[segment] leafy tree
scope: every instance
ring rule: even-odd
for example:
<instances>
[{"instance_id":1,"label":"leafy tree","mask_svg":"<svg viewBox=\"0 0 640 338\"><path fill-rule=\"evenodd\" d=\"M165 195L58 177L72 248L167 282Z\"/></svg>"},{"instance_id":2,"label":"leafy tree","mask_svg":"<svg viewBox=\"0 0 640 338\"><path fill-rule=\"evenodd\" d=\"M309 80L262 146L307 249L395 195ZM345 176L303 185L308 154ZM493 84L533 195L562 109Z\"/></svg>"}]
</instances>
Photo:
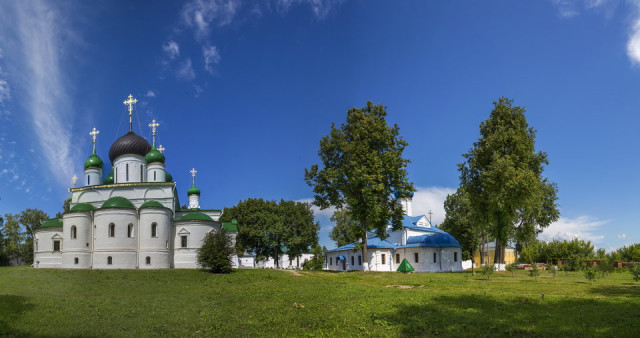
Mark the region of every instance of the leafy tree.
<instances>
[{"instance_id":1,"label":"leafy tree","mask_svg":"<svg viewBox=\"0 0 640 338\"><path fill-rule=\"evenodd\" d=\"M612 253L612 256L616 258L616 260L620 260L628 262L640 262L640 243L634 244L622 247Z\"/></svg>"},{"instance_id":2,"label":"leafy tree","mask_svg":"<svg viewBox=\"0 0 640 338\"><path fill-rule=\"evenodd\" d=\"M283 217L284 226L287 230L284 244L288 249L288 255L290 259L296 258L297 267L300 268L299 257L304 253L308 253L312 248L318 244L319 223L314 221L314 216L311 204L299 202L281 200L278 206Z\"/></svg>"},{"instance_id":3,"label":"leafy tree","mask_svg":"<svg viewBox=\"0 0 640 338\"><path fill-rule=\"evenodd\" d=\"M529 271L529 276L535 279L536 283L537 281L537 277L538 277L540 273L537 263L533 262L531 264L532 269L530 270Z\"/></svg>"},{"instance_id":4,"label":"leafy tree","mask_svg":"<svg viewBox=\"0 0 640 338\"><path fill-rule=\"evenodd\" d=\"M507 266L506 264L505 271L510 272L513 278L514 273L516 269L517 268L513 265L515 264L508 264Z\"/></svg>"},{"instance_id":5,"label":"leafy tree","mask_svg":"<svg viewBox=\"0 0 640 338\"><path fill-rule=\"evenodd\" d=\"M7 241L4 234L4 219L1 215L0 218L0 266L5 266L9 264L9 259L6 248L7 246Z\"/></svg>"},{"instance_id":6,"label":"leafy tree","mask_svg":"<svg viewBox=\"0 0 640 338\"><path fill-rule=\"evenodd\" d=\"M33 233L34 229L41 225L44 221L48 219L48 215L41 210L37 209L26 209L20 213L19 218L19 223L23 226L25 230L24 237L24 245L21 249L21 255L25 262L29 264L33 262Z\"/></svg>"},{"instance_id":7,"label":"leafy tree","mask_svg":"<svg viewBox=\"0 0 640 338\"><path fill-rule=\"evenodd\" d=\"M480 273L485 276L487 276L487 280L491 279L490 278L490 275L494 273L495 269L495 265L491 264L486 264L480 268Z\"/></svg>"},{"instance_id":8,"label":"leafy tree","mask_svg":"<svg viewBox=\"0 0 640 338\"><path fill-rule=\"evenodd\" d=\"M598 277L598 275L596 269L591 266L588 266L584 268L583 272L586 279L590 281L588 282L594 282Z\"/></svg>"},{"instance_id":9,"label":"leafy tree","mask_svg":"<svg viewBox=\"0 0 640 338\"><path fill-rule=\"evenodd\" d=\"M303 263L303 268L304 270L308 270L319 271L323 269L324 265L324 253L321 246L316 244L313 248L313 257L309 260Z\"/></svg>"},{"instance_id":10,"label":"leafy tree","mask_svg":"<svg viewBox=\"0 0 640 338\"><path fill-rule=\"evenodd\" d=\"M406 192L415 191L413 184L408 181L406 165L410 162L401 155L408 144L399 134L398 125L389 126L385 119L387 114L385 106L368 103L365 107L348 109L346 121L337 128L333 123L329 134L321 139L318 154L322 162L323 168L315 164L309 169L305 169L305 181L313 187L315 204L324 210L332 205L339 209L348 208L350 216L358 222L359 239L362 237L363 269L368 271L367 232L374 231L382 240L387 236L386 229L390 222L395 231L401 227L403 216L403 210L394 194L395 191Z\"/></svg>"},{"instance_id":11,"label":"leafy tree","mask_svg":"<svg viewBox=\"0 0 640 338\"><path fill-rule=\"evenodd\" d=\"M458 189L455 193L447 196L444 203L444 207L446 214L445 220L439 228L451 234L456 239L464 249L462 252L462 259L465 260L473 259L474 254L480 247L482 243L482 226L486 223L475 220L474 219L468 197L463 189ZM472 260L472 275L473 273L473 262Z\"/></svg>"},{"instance_id":12,"label":"leafy tree","mask_svg":"<svg viewBox=\"0 0 640 338\"><path fill-rule=\"evenodd\" d=\"M55 217L58 218L62 218L64 213L70 211L70 207L71 199L69 198L64 200L62 208L62 212L57 212Z\"/></svg>"},{"instance_id":13,"label":"leafy tree","mask_svg":"<svg viewBox=\"0 0 640 338\"><path fill-rule=\"evenodd\" d=\"M354 221L352 217L348 214L348 209L337 209L329 219L336 224L328 236L335 241L338 247L358 241L362 235L359 229L359 222Z\"/></svg>"},{"instance_id":14,"label":"leafy tree","mask_svg":"<svg viewBox=\"0 0 640 338\"><path fill-rule=\"evenodd\" d=\"M504 249L510 239L514 239L519 242L530 242L540 231L558 218L557 201L557 188L555 184L542 177L544 166L548 164L547 155L543 152L535 152L535 132L527 123L524 108L512 105L512 100L502 97L496 102L489 118L480 124L480 138L464 156L466 162L459 164L461 186L469 196L470 205L473 213L479 215L489 226L491 237L496 239L495 263L504 263Z\"/></svg>"},{"instance_id":15,"label":"leafy tree","mask_svg":"<svg viewBox=\"0 0 640 338\"><path fill-rule=\"evenodd\" d=\"M21 257L22 247L24 244L25 234L20 227L19 218L19 214L4 214L4 223L3 230L5 238L6 248L6 253L9 258L15 258L19 259Z\"/></svg>"},{"instance_id":16,"label":"leafy tree","mask_svg":"<svg viewBox=\"0 0 640 338\"><path fill-rule=\"evenodd\" d=\"M553 263L548 263L547 266L548 272L552 273L551 274L554 279L558 271L557 267L552 264Z\"/></svg>"},{"instance_id":17,"label":"leafy tree","mask_svg":"<svg viewBox=\"0 0 640 338\"><path fill-rule=\"evenodd\" d=\"M640 265L632 265L629 270L631 273L633 277L636 282L640 281Z\"/></svg>"},{"instance_id":18,"label":"leafy tree","mask_svg":"<svg viewBox=\"0 0 640 338\"><path fill-rule=\"evenodd\" d=\"M204 269L213 273L230 273L232 270L232 256L234 252L230 235L222 228L217 232L211 232L206 235L200 248L197 253L197 263Z\"/></svg>"}]
</instances>

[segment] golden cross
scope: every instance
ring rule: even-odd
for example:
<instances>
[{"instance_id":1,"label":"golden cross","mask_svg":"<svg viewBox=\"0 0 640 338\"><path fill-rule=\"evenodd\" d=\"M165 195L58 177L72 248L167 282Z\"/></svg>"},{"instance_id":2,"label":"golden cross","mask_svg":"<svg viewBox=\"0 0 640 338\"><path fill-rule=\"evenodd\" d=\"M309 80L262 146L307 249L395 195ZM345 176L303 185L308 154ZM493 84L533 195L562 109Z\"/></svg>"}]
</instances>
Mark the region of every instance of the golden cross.
<instances>
[{"instance_id":1,"label":"golden cross","mask_svg":"<svg viewBox=\"0 0 640 338\"><path fill-rule=\"evenodd\" d=\"M78 177L75 175L72 177L72 183L73 187L75 187Z\"/></svg>"},{"instance_id":2,"label":"golden cross","mask_svg":"<svg viewBox=\"0 0 640 338\"><path fill-rule=\"evenodd\" d=\"M193 184L195 187L195 177L197 172L194 167L190 172L192 174L193 180Z\"/></svg>"},{"instance_id":3,"label":"golden cross","mask_svg":"<svg viewBox=\"0 0 640 338\"><path fill-rule=\"evenodd\" d=\"M132 116L133 104L137 103L138 102L137 99L134 99L131 94L128 96L128 100L126 100L122 103L129 106L128 108L130 121L130 131L132 131Z\"/></svg>"},{"instance_id":4,"label":"golden cross","mask_svg":"<svg viewBox=\"0 0 640 338\"><path fill-rule=\"evenodd\" d=\"M88 134L92 136L93 140L93 153L95 153L95 148L96 140L97 136L100 132L94 127L90 133Z\"/></svg>"},{"instance_id":5,"label":"golden cross","mask_svg":"<svg viewBox=\"0 0 640 338\"><path fill-rule=\"evenodd\" d=\"M165 149L161 144L157 149L161 154Z\"/></svg>"},{"instance_id":6,"label":"golden cross","mask_svg":"<svg viewBox=\"0 0 640 338\"><path fill-rule=\"evenodd\" d=\"M155 121L157 120L153 119L152 122L147 126L151 127L152 131L153 142L153 146L155 146L155 143L156 129L160 124Z\"/></svg>"}]
</instances>

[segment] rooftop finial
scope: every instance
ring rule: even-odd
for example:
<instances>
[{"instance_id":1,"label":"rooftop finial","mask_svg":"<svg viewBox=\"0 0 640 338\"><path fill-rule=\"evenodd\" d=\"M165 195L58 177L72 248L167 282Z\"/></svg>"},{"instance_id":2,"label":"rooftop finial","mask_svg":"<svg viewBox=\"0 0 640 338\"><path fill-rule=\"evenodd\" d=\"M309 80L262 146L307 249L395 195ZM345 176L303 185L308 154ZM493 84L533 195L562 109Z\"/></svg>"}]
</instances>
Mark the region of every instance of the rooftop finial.
<instances>
[{"instance_id":1,"label":"rooftop finial","mask_svg":"<svg viewBox=\"0 0 640 338\"><path fill-rule=\"evenodd\" d=\"M128 96L128 100L124 100L123 104L128 105L130 130L129 130L131 133L132 129L132 116L133 104L137 103L137 99L134 99L131 94Z\"/></svg>"},{"instance_id":2,"label":"rooftop finial","mask_svg":"<svg viewBox=\"0 0 640 338\"><path fill-rule=\"evenodd\" d=\"M90 133L88 133L92 136L93 142L93 152L95 155L96 149L96 142L97 136L100 132L94 127Z\"/></svg>"},{"instance_id":3,"label":"rooftop finial","mask_svg":"<svg viewBox=\"0 0 640 338\"><path fill-rule=\"evenodd\" d=\"M73 187L75 188L78 177L75 175L73 175L73 177L71 179Z\"/></svg>"},{"instance_id":4,"label":"rooftop finial","mask_svg":"<svg viewBox=\"0 0 640 338\"><path fill-rule=\"evenodd\" d=\"M196 171L194 167L190 172L192 175L192 183L194 187L195 185L195 179L197 171L197 169Z\"/></svg>"},{"instance_id":5,"label":"rooftop finial","mask_svg":"<svg viewBox=\"0 0 640 338\"><path fill-rule=\"evenodd\" d=\"M151 127L152 131L152 146L155 147L155 143L156 129L160 124L155 121L157 120L153 119L151 123L147 126Z\"/></svg>"},{"instance_id":6,"label":"rooftop finial","mask_svg":"<svg viewBox=\"0 0 640 338\"><path fill-rule=\"evenodd\" d=\"M166 149L161 145L156 149L161 153L164 153L162 152Z\"/></svg>"}]
</instances>

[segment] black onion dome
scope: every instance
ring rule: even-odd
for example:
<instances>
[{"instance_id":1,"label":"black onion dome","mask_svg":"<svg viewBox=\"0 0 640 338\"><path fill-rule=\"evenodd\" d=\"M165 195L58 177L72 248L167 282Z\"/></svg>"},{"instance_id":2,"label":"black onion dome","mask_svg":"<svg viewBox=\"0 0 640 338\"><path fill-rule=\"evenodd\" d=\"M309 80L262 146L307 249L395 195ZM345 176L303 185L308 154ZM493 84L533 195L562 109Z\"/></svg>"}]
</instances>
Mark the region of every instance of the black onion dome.
<instances>
[{"instance_id":1,"label":"black onion dome","mask_svg":"<svg viewBox=\"0 0 640 338\"><path fill-rule=\"evenodd\" d=\"M109 158L113 164L116 158L122 155L128 154L132 154L139 155L144 157L151 149L150 145L145 139L131 131L116 140L112 145L109 152Z\"/></svg>"}]
</instances>

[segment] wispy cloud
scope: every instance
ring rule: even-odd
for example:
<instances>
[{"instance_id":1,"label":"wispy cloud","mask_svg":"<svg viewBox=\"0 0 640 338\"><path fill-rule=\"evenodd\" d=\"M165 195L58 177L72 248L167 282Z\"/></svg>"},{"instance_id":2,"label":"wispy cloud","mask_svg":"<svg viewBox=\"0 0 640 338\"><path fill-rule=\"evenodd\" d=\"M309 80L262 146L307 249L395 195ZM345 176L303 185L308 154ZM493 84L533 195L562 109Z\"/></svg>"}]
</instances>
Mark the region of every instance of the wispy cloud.
<instances>
[{"instance_id":1,"label":"wispy cloud","mask_svg":"<svg viewBox=\"0 0 640 338\"><path fill-rule=\"evenodd\" d=\"M195 72L192 66L191 58L187 58L187 59L180 63L180 64L176 71L176 75L178 79L189 81L195 79Z\"/></svg>"},{"instance_id":2,"label":"wispy cloud","mask_svg":"<svg viewBox=\"0 0 640 338\"><path fill-rule=\"evenodd\" d=\"M63 184L73 175L73 169L77 162L72 154L71 127L68 121L72 120L70 106L71 100L67 95L68 87L65 79L61 53L70 46L65 41L76 39L58 7L53 9L47 2L35 1L33 2L3 2L0 6L0 25L3 29L3 41L10 41L12 47L11 62L17 63L11 68L20 69L20 73L12 75L19 79L21 95L25 98L22 102L24 111L29 112L33 130L31 133L37 138L48 167L56 181Z\"/></svg>"},{"instance_id":3,"label":"wispy cloud","mask_svg":"<svg viewBox=\"0 0 640 338\"><path fill-rule=\"evenodd\" d=\"M446 215L444 209L444 202L447 196L447 195L455 193L456 189L445 187L416 187L416 191L413 198L413 216L424 215L428 215L430 210L432 214L432 223L435 225L441 224L444 220Z\"/></svg>"},{"instance_id":4,"label":"wispy cloud","mask_svg":"<svg viewBox=\"0 0 640 338\"><path fill-rule=\"evenodd\" d=\"M632 22L629 30L629 37L627 43L627 54L630 60L633 65L640 65L640 1L634 1L633 4L633 11L632 9L633 17Z\"/></svg>"},{"instance_id":5,"label":"wispy cloud","mask_svg":"<svg viewBox=\"0 0 640 338\"><path fill-rule=\"evenodd\" d=\"M218 64L219 63L221 58L217 47L215 46L206 46L202 48L204 61L205 61L205 70L213 75L214 71L214 65Z\"/></svg>"},{"instance_id":6,"label":"wispy cloud","mask_svg":"<svg viewBox=\"0 0 640 338\"><path fill-rule=\"evenodd\" d=\"M180 49L178 43L172 40L171 40L164 44L163 44L162 48L164 52L166 57L170 60L174 59L180 55Z\"/></svg>"},{"instance_id":7,"label":"wispy cloud","mask_svg":"<svg viewBox=\"0 0 640 338\"><path fill-rule=\"evenodd\" d=\"M539 239L544 241L559 240L570 240L576 238L584 240L588 240L594 243L601 241L605 236L598 234L598 232L602 226L610 222L610 220L598 220L588 216L581 216L577 218L568 218L562 217L557 221L553 223L542 232L538 237Z\"/></svg>"},{"instance_id":8,"label":"wispy cloud","mask_svg":"<svg viewBox=\"0 0 640 338\"><path fill-rule=\"evenodd\" d=\"M150 90L148 90L145 95L145 97L156 97L156 93L154 91Z\"/></svg>"},{"instance_id":9,"label":"wispy cloud","mask_svg":"<svg viewBox=\"0 0 640 338\"><path fill-rule=\"evenodd\" d=\"M314 199L312 198L308 198L304 199L296 200L296 202L300 202L307 203L311 204L311 208L315 214L313 215L317 217L320 216L324 217L329 218L333 215L335 211L335 207L330 207L326 209L321 209L315 205L313 203Z\"/></svg>"},{"instance_id":10,"label":"wispy cloud","mask_svg":"<svg viewBox=\"0 0 640 338\"><path fill-rule=\"evenodd\" d=\"M617 237L619 239L626 239L627 237L627 235L625 234L618 234Z\"/></svg>"},{"instance_id":11,"label":"wispy cloud","mask_svg":"<svg viewBox=\"0 0 640 338\"><path fill-rule=\"evenodd\" d=\"M316 19L322 20L343 2L343 0L276 0L276 6L278 10L281 14L286 14L290 9L291 5L304 5L309 6Z\"/></svg>"},{"instance_id":12,"label":"wispy cloud","mask_svg":"<svg viewBox=\"0 0 640 338\"><path fill-rule=\"evenodd\" d=\"M193 0L185 4L181 11L181 23L189 28L193 29L196 39L201 42L208 42L213 25L223 26L231 23L241 5L240 0Z\"/></svg>"}]
</instances>

